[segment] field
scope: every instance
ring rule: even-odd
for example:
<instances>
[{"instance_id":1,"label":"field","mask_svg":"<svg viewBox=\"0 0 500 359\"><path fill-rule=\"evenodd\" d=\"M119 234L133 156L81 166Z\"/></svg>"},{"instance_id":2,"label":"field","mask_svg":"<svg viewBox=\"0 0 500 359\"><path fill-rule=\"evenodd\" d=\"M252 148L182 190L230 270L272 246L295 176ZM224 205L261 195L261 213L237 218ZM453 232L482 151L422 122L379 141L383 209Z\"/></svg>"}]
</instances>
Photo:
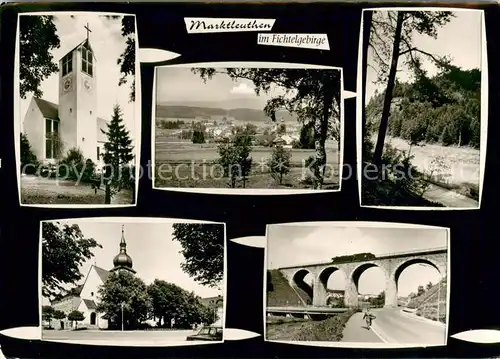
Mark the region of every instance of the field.
<instances>
[{"instance_id":1,"label":"field","mask_svg":"<svg viewBox=\"0 0 500 359\"><path fill-rule=\"evenodd\" d=\"M194 144L189 141L185 141L164 137L157 137L155 148L155 187L162 187L228 188L228 178L222 178L221 168L213 163L219 158L216 144ZM271 177L267 162L271 155L273 149L268 147L254 146L251 153L253 164L251 175L244 188L311 188L310 184L301 183L301 178L310 170L303 164L310 156L314 156L314 150L291 149L291 168L290 173L284 177L281 185ZM338 189L339 183L339 155L336 143L327 143L327 161L325 189Z\"/></svg>"},{"instance_id":2,"label":"field","mask_svg":"<svg viewBox=\"0 0 500 359\"><path fill-rule=\"evenodd\" d=\"M441 175L441 182L451 185L469 184L478 186L480 181L480 151L469 147L443 146L432 144L427 144L423 146L413 146L410 153L415 156L412 162L414 166L424 172L429 173L433 172L434 175ZM409 147L408 143L404 140L397 138L387 139L386 143L390 144L399 150L408 151Z\"/></svg>"}]
</instances>

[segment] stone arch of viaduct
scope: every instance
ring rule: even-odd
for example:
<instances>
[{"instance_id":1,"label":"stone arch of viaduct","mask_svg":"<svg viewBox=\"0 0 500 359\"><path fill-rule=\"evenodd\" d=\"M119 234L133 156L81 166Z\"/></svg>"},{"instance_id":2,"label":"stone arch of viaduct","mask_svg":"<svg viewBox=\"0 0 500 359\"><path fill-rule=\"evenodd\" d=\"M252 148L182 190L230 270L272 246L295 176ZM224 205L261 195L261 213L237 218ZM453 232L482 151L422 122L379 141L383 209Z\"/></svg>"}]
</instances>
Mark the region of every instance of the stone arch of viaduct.
<instances>
[{"instance_id":1,"label":"stone arch of viaduct","mask_svg":"<svg viewBox=\"0 0 500 359\"><path fill-rule=\"evenodd\" d=\"M398 290L397 285L399 277L405 269L414 264L427 264L432 266L437 269L442 277L447 276L447 262L448 252L446 248L426 251L411 252L380 256L372 260L347 262L341 263L333 263L310 264L306 266L297 266L282 268L279 269L288 281L291 286L298 287L305 291L312 299L313 306L325 306L328 298L327 287L328 278L335 272L339 271L345 275L344 301L346 307L353 307L358 306L358 285L359 279L365 270L374 267L378 267L382 269L385 275L385 306L392 307L397 306ZM313 284L312 288L305 284L303 280L307 274L311 274L313 278Z\"/></svg>"}]
</instances>

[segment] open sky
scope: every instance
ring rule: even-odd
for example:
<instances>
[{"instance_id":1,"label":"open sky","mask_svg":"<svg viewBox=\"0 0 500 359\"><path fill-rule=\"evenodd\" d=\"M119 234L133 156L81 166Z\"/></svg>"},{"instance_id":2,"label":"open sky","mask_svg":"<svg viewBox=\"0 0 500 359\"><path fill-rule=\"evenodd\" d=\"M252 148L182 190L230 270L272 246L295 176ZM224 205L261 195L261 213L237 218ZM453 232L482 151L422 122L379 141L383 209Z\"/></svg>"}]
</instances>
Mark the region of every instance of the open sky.
<instances>
[{"instance_id":1,"label":"open sky","mask_svg":"<svg viewBox=\"0 0 500 359\"><path fill-rule=\"evenodd\" d=\"M188 291L193 291L201 297L210 297L224 294L217 289L201 286L181 270L181 263L185 261L183 255L179 253L182 248L178 241L172 240L173 230L171 222L157 223L106 222L69 220L70 221L58 221L61 223L78 224L85 238L93 238L104 247L100 248L94 248L94 256L81 267L81 273L86 275L92 263L106 270L113 269L113 258L119 253L122 227L124 224L124 233L127 245L127 254L132 258L133 268L137 271L136 275L149 284L158 279L173 283Z\"/></svg>"},{"instance_id":2,"label":"open sky","mask_svg":"<svg viewBox=\"0 0 500 359\"><path fill-rule=\"evenodd\" d=\"M468 10L454 12L455 17L446 25L438 29L437 39L425 35L421 35L416 32L413 36L413 42L414 46L427 52L440 56L450 56L454 65L462 67L464 69L481 68L481 48L482 34L482 11ZM372 97L376 89L380 92L385 88L386 84L374 84L373 81L376 80L376 71L369 66L367 70L366 97L367 102ZM399 61L398 74L399 81L408 81L410 78L410 73L402 63L404 59L402 56ZM424 62L424 67L430 75L436 74L436 69L427 58L421 57ZM367 63L376 66L373 61L373 52L369 49Z\"/></svg>"},{"instance_id":3,"label":"open sky","mask_svg":"<svg viewBox=\"0 0 500 359\"><path fill-rule=\"evenodd\" d=\"M229 106L229 108L235 108L233 104L237 101L246 105L251 102L252 108L263 109L266 104L268 99L282 93L279 87L272 88L268 94L261 93L259 97L255 94L254 87L251 81L242 79L234 81L224 74L215 74L212 79L204 83L199 74L192 73L190 67L158 67L156 77L157 103L166 102L173 102L181 104L195 101L204 102L211 102Z\"/></svg>"},{"instance_id":4,"label":"open sky","mask_svg":"<svg viewBox=\"0 0 500 359\"><path fill-rule=\"evenodd\" d=\"M274 225L268 228L267 257L268 269L275 269L281 267L329 261L332 257L367 252L379 255L425 249L447 247L447 230L437 228L424 229L404 228L385 228L322 226ZM438 271L433 267L415 264L410 266L403 271L398 281L398 295L405 296L412 292L416 292L418 285L426 285L429 281L436 283L440 277ZM367 269L361 276L358 289L361 294L379 294L385 287L385 276L380 268ZM336 272L330 278L327 285L328 289L344 289L344 278L341 272Z\"/></svg>"},{"instance_id":5,"label":"open sky","mask_svg":"<svg viewBox=\"0 0 500 359\"><path fill-rule=\"evenodd\" d=\"M84 27L88 23L91 32L89 36L90 42L95 54L96 64L97 116L107 120L111 120L114 105L119 104L122 109L124 121L133 139L135 134L134 117L134 103L129 103L130 81L119 87L118 82L121 77L117 60L122 53L126 46L125 39L121 34L121 26L122 16L118 19L108 19L100 15L84 13L74 15L68 14L56 14L54 21L60 41L60 47L52 51L54 61L58 63L61 58L77 45L86 39L87 33ZM43 99L58 104L59 73L55 73L42 82ZM32 97L29 93L25 100L20 99L20 106L21 124Z\"/></svg>"}]
</instances>

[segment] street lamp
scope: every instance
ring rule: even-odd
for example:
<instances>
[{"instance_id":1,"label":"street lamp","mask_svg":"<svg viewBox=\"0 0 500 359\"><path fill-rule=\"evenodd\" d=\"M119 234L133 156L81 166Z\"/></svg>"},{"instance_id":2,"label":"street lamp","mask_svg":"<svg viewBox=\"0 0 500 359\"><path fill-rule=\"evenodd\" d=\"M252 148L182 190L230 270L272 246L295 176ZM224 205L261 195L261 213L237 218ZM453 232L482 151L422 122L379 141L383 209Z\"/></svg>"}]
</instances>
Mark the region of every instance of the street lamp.
<instances>
[{"instance_id":1,"label":"street lamp","mask_svg":"<svg viewBox=\"0 0 500 359\"><path fill-rule=\"evenodd\" d=\"M121 331L124 331L124 302L122 302L121 305Z\"/></svg>"}]
</instances>

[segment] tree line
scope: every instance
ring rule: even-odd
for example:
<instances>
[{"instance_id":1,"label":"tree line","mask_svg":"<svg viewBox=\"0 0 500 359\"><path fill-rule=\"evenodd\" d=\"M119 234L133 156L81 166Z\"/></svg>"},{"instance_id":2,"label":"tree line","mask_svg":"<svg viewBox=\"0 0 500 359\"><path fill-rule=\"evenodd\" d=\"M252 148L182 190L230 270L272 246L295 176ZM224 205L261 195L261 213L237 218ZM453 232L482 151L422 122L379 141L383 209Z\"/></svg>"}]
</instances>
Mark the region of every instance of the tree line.
<instances>
[{"instance_id":1,"label":"tree line","mask_svg":"<svg viewBox=\"0 0 500 359\"><path fill-rule=\"evenodd\" d=\"M189 329L195 324L211 324L218 319L216 309L203 305L198 296L185 290L178 285L157 279L152 284L147 285L139 278L128 272L117 273L113 272L108 278L104 284L99 287L98 292L99 301L96 309L96 313L104 314L109 320L108 329L121 329L123 320L123 328L127 330L142 329L150 326L145 321L155 318L157 328L166 328ZM86 319L83 313L77 310L73 310L67 314L50 306L43 306L42 311L42 319L49 322L50 329L52 319L61 320L66 318L78 327L78 323Z\"/></svg>"},{"instance_id":2,"label":"tree line","mask_svg":"<svg viewBox=\"0 0 500 359\"><path fill-rule=\"evenodd\" d=\"M479 149L480 141L480 132L481 74L480 69L464 70L452 66L442 69L439 73L431 77L420 76L413 83L396 82L393 92L393 107L389 119L388 132L390 136L406 139L411 145L417 145L423 143L438 143L444 145L470 146ZM380 126L380 114L382 113L385 91L373 96L366 108L369 132Z\"/></svg>"}]
</instances>

